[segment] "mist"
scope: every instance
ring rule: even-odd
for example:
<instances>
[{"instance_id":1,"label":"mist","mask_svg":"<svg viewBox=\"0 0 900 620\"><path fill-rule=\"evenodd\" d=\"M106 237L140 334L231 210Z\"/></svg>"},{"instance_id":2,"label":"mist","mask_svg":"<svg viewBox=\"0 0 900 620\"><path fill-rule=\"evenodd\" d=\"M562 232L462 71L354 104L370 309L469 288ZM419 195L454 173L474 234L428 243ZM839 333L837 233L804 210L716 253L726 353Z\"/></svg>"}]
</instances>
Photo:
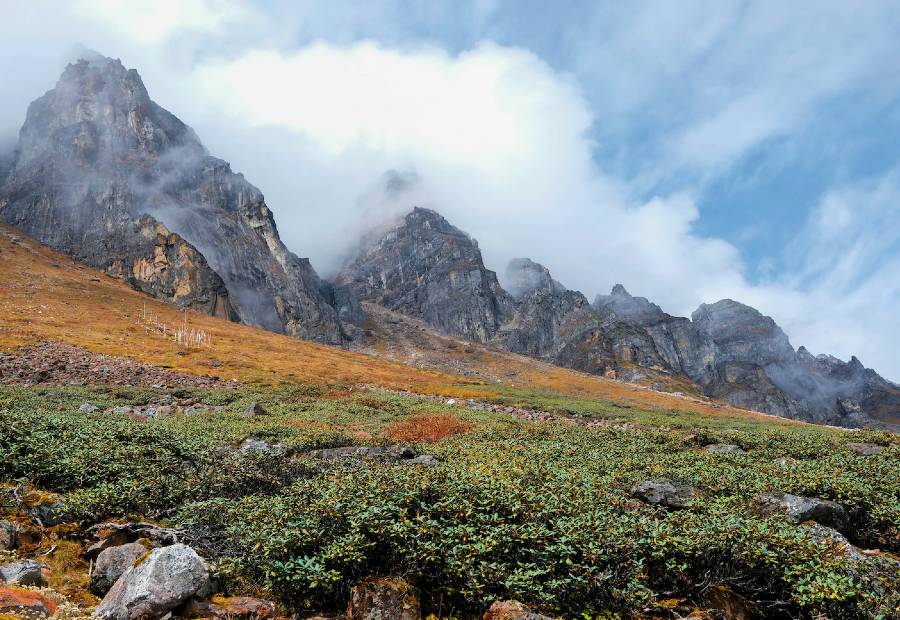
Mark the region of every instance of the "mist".
<instances>
[{"instance_id":1,"label":"mist","mask_svg":"<svg viewBox=\"0 0 900 620\"><path fill-rule=\"evenodd\" d=\"M573 42L555 55L542 55L528 32L513 41L499 13L490 27L473 23L473 35L452 43L412 34L402 21L365 23L323 6L298 5L295 15L280 19L252 3L195 1L159 8L82 0L69 7L40 2L3 8L7 31L0 56L0 152L12 145L29 102L53 86L66 63L85 45L140 71L152 99L193 128L209 153L226 160L264 193L286 245L327 277L337 272L369 229L384 229L415 206L433 208L478 241L488 267L503 276L509 259L526 256L548 267L554 278L592 298L621 282L632 294L646 297L674 315L687 315L701 303L731 297L773 316L796 344L847 359L853 354L889 378L900 379L900 312L900 185L896 166L866 176L841 178L798 209L807 214L797 235L774 260L786 267L765 279L753 277L755 268L735 241L708 233L703 197L707 184L769 138L786 135L829 94L860 88L858 67L884 54L887 36L870 36L867 47L843 38L823 48L803 30L792 43L814 55L808 62L836 69L795 92L779 73L780 93L790 105L764 108L779 116L759 117L746 93L735 93L733 101L691 101L692 108L645 107L652 88L664 99L677 66L660 67L667 50L650 57L630 25L632 15L614 15L621 27L604 48L589 31L571 27ZM743 22L735 31L736 43L720 54L708 88L727 94L733 79L726 68L746 66L736 54L784 25L784 16L759 15L753 27ZM636 144L620 133L637 117L681 127L666 144L635 159ZM826 30L848 20L842 11L825 6L821 16ZM867 4L860 30L879 23L878 3ZM674 21L656 47L686 38ZM780 47L762 59L767 66L778 66ZM773 87L761 75L756 83L760 94ZM686 37L699 54L708 42ZM630 81L632 75L656 76L656 82ZM718 126L690 124L712 115ZM879 83L888 99L898 85ZM338 13L353 22L337 26ZM895 26L885 10L884 28ZM730 106L741 115L720 113Z\"/></svg>"}]
</instances>

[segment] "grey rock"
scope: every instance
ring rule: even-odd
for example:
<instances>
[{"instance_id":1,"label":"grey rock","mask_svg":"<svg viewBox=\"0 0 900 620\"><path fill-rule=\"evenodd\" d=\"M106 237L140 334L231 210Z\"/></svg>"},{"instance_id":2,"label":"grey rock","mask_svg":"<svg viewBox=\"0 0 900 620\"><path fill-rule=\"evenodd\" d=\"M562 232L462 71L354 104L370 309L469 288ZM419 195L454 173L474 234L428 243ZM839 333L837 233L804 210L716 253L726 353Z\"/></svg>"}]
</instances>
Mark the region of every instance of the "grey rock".
<instances>
[{"instance_id":1,"label":"grey rock","mask_svg":"<svg viewBox=\"0 0 900 620\"><path fill-rule=\"evenodd\" d=\"M134 564L136 560L149 551L140 543L134 542L108 548L98 554L91 575L91 589L94 593L102 596L110 589L126 570Z\"/></svg>"},{"instance_id":2,"label":"grey rock","mask_svg":"<svg viewBox=\"0 0 900 620\"><path fill-rule=\"evenodd\" d=\"M40 586L45 584L42 572L43 566L39 563L33 560L24 560L10 563L0 566L0 578L4 583L11 584L16 584L26 586Z\"/></svg>"},{"instance_id":3,"label":"grey rock","mask_svg":"<svg viewBox=\"0 0 900 620\"><path fill-rule=\"evenodd\" d=\"M79 408L79 412L84 413L92 413L97 411L98 407L90 403L84 402L86 403L81 404Z\"/></svg>"},{"instance_id":4,"label":"grey rock","mask_svg":"<svg viewBox=\"0 0 900 620\"><path fill-rule=\"evenodd\" d=\"M243 415L247 417L254 417L266 414L264 407L260 403L253 401L244 409Z\"/></svg>"},{"instance_id":5,"label":"grey rock","mask_svg":"<svg viewBox=\"0 0 900 620\"><path fill-rule=\"evenodd\" d=\"M134 413L134 408L130 406L116 406L111 409L111 413L119 415L126 415Z\"/></svg>"},{"instance_id":6,"label":"grey rock","mask_svg":"<svg viewBox=\"0 0 900 620\"><path fill-rule=\"evenodd\" d=\"M646 480L635 486L631 491L634 496L648 503L676 509L685 508L694 500L703 495L696 487L667 480Z\"/></svg>"},{"instance_id":7,"label":"grey rock","mask_svg":"<svg viewBox=\"0 0 900 620\"><path fill-rule=\"evenodd\" d=\"M81 262L104 271L155 297L206 313L303 338L339 344L343 338L337 312L321 294L321 281L307 260L293 255L281 242L273 218L261 192L221 160L209 155L191 128L151 100L137 71L126 69L118 60L93 55L68 66L54 89L32 103L19 136L15 159L0 190L0 219Z\"/></svg>"},{"instance_id":8,"label":"grey rock","mask_svg":"<svg viewBox=\"0 0 900 620\"><path fill-rule=\"evenodd\" d=\"M127 569L109 591L94 612L94 616L106 620L143 620L161 618L196 594L205 594L209 592L210 582L206 565L193 549L182 544L178 544L153 550L146 560Z\"/></svg>"},{"instance_id":9,"label":"grey rock","mask_svg":"<svg viewBox=\"0 0 900 620\"><path fill-rule=\"evenodd\" d=\"M477 242L455 227L434 211L417 207L395 227L380 235L364 240L359 254L344 267L335 279L335 285L345 287L360 299L375 302L391 310L420 319L446 333L481 342L488 342L513 312L513 300L500 286L495 273L485 268Z\"/></svg>"},{"instance_id":10,"label":"grey rock","mask_svg":"<svg viewBox=\"0 0 900 620\"><path fill-rule=\"evenodd\" d=\"M400 577L385 577L381 578L366 579L352 587L346 617L350 620L418 620L420 616L420 606L414 590L410 584Z\"/></svg>"},{"instance_id":11,"label":"grey rock","mask_svg":"<svg viewBox=\"0 0 900 620\"><path fill-rule=\"evenodd\" d=\"M439 465L440 461L432 455L424 454L404 461L405 464L416 466L431 467Z\"/></svg>"},{"instance_id":12,"label":"grey rock","mask_svg":"<svg viewBox=\"0 0 900 620\"><path fill-rule=\"evenodd\" d=\"M732 444L711 444L706 446L702 449L710 453L717 454L737 454L746 452L740 446Z\"/></svg>"},{"instance_id":13,"label":"grey rock","mask_svg":"<svg viewBox=\"0 0 900 620\"><path fill-rule=\"evenodd\" d=\"M134 542L140 539L147 539L155 546L162 546L177 543L180 539L180 534L178 530L163 527L147 522L137 522L115 523L103 522L90 527L86 532L87 538L94 541L85 552L84 556L89 559L95 559L104 550Z\"/></svg>"},{"instance_id":14,"label":"grey rock","mask_svg":"<svg viewBox=\"0 0 900 620\"><path fill-rule=\"evenodd\" d=\"M882 446L876 444L862 443L848 443L846 446L856 453L863 456L872 456L881 453L885 448Z\"/></svg>"},{"instance_id":15,"label":"grey rock","mask_svg":"<svg viewBox=\"0 0 900 620\"><path fill-rule=\"evenodd\" d=\"M16 537L18 529L15 524L4 520L0 521L0 551L9 550L13 549L16 545Z\"/></svg>"},{"instance_id":16,"label":"grey rock","mask_svg":"<svg viewBox=\"0 0 900 620\"><path fill-rule=\"evenodd\" d=\"M846 537L839 532L832 528L821 525L816 522L811 525L803 525L802 528L815 540L821 544L837 552L837 555L844 556L857 561L867 559L865 555L860 552L858 548L849 543Z\"/></svg>"},{"instance_id":17,"label":"grey rock","mask_svg":"<svg viewBox=\"0 0 900 620\"><path fill-rule=\"evenodd\" d=\"M761 503L768 508L784 512L790 520L799 523L810 521L833 528L841 532L846 532L850 524L850 518L844 506L836 502L814 498L800 496L784 493L766 494L760 497Z\"/></svg>"},{"instance_id":18,"label":"grey rock","mask_svg":"<svg viewBox=\"0 0 900 620\"><path fill-rule=\"evenodd\" d=\"M270 443L264 439L253 437L247 437L240 445L238 449L241 453L262 452L267 452L282 453L286 451L286 447L282 444L278 443Z\"/></svg>"}]
</instances>

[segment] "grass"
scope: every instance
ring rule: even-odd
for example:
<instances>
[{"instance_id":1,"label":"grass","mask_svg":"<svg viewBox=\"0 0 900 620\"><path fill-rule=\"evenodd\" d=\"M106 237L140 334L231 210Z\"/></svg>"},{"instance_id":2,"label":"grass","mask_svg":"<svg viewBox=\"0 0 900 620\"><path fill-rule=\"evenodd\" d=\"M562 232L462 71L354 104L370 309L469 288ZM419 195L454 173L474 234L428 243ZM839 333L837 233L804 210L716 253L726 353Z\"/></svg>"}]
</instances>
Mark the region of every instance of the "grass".
<instances>
[{"instance_id":1,"label":"grass","mask_svg":"<svg viewBox=\"0 0 900 620\"><path fill-rule=\"evenodd\" d=\"M224 412L141 421L105 413L80 414L77 407L86 400L104 408L149 402L158 391L121 388L0 388L0 479L25 481L61 495L68 516L85 524L129 515L162 519L188 531L191 540L213 560L226 593L274 596L291 610L336 610L344 605L350 585L365 576L400 573L415 581L427 609L451 605L458 615L477 614L495 599L516 598L545 611L566 616L640 613L673 598L696 601L706 587L722 584L754 600L766 610L800 617L875 618L897 614L897 571L866 569L841 559L782 516L763 513L755 499L760 493L782 491L843 502L854 520L853 542L864 547L900 552L900 443L894 435L748 420L736 425L700 413L687 420L668 410L645 411L580 399L515 392L502 399L610 422L604 426L525 422L507 415L385 393L337 391L330 387L286 385L223 391L188 392L205 403L224 405ZM404 441L443 460L435 469L385 464L327 464L304 456L309 449L358 443L360 436L371 445ZM635 501L629 489L640 480L662 476L701 487L705 495L687 510L668 511ZM232 450L248 435L283 445L286 452L241 454ZM873 441L890 447L875 457L860 457L846 447L848 441ZM740 444L746 454L713 455L700 448L714 442ZM262 403L268 414L248 419L240 412L253 400ZM784 469L775 461L790 456L797 464Z\"/></svg>"}]
</instances>

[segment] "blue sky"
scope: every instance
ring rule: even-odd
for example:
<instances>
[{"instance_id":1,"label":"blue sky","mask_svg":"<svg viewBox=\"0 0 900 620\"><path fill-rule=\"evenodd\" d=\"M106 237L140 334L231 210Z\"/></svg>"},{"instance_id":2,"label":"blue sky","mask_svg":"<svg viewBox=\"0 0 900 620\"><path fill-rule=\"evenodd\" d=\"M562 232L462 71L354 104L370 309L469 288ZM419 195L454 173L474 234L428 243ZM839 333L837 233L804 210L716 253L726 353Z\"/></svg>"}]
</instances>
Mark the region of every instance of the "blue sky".
<instances>
[{"instance_id":1,"label":"blue sky","mask_svg":"<svg viewBox=\"0 0 900 620\"><path fill-rule=\"evenodd\" d=\"M214 0L115 3L107 0L77 0L67 6L42 1L4 9L9 26L0 63L0 87L7 96L0 109L0 144L10 142L29 101L51 86L76 44L86 45L139 69L154 99L194 127L206 145L263 189L287 244L327 275L342 262L363 226L390 218L418 203L433 207L479 239L488 265L502 273L506 260L523 254L546 264L559 280L592 296L620 282L675 314L688 314L700 303L731 296L774 316L797 345L847 358L853 353L894 380L900 379L900 128L900 13L891 1L699 2L406 2L375 0L366 3ZM412 173L420 182L407 196L387 196L380 183L388 169Z\"/></svg>"}]
</instances>

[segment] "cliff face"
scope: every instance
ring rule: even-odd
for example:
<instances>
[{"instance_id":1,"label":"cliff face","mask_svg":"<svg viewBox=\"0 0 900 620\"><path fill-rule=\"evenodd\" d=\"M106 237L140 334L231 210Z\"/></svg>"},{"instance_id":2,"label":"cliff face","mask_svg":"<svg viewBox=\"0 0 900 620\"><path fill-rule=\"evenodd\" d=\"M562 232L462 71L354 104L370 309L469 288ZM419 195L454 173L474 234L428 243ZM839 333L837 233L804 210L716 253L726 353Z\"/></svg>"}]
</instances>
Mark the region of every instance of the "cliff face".
<instances>
[{"instance_id":1,"label":"cliff face","mask_svg":"<svg viewBox=\"0 0 900 620\"><path fill-rule=\"evenodd\" d=\"M337 285L346 287L358 298L376 303L394 311L421 319L446 333L481 342L489 341L513 312L513 299L500 287L495 273L485 268L477 243L432 210L415 208L400 224L379 238L365 243L359 255L346 265L335 279Z\"/></svg>"},{"instance_id":2,"label":"cliff face","mask_svg":"<svg viewBox=\"0 0 900 620\"><path fill-rule=\"evenodd\" d=\"M294 336L334 343L341 341L342 333L337 313L321 293L322 284L307 260L296 257L282 245L271 214L261 193L225 162L209 155L190 128L151 100L136 70L126 70L119 61L97 56L68 66L55 88L30 105L6 179L0 188L0 217L34 237L76 259L121 277L156 297Z\"/></svg>"}]
</instances>

